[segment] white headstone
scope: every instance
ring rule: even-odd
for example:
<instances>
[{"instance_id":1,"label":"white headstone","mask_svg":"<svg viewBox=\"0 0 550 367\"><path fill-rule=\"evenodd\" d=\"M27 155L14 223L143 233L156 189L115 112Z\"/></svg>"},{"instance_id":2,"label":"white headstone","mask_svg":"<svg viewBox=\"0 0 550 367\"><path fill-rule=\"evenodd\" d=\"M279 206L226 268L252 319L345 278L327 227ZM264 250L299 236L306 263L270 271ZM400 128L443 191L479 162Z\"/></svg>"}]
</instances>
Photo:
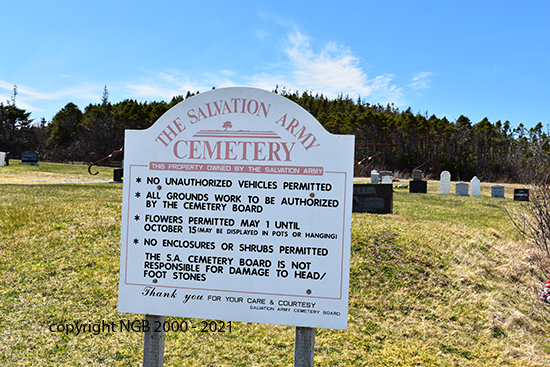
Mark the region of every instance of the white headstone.
<instances>
[{"instance_id":1,"label":"white headstone","mask_svg":"<svg viewBox=\"0 0 550 367\"><path fill-rule=\"evenodd\" d=\"M380 176L381 178L385 176L393 176L393 172L391 171L380 171Z\"/></svg>"},{"instance_id":2,"label":"white headstone","mask_svg":"<svg viewBox=\"0 0 550 367\"><path fill-rule=\"evenodd\" d=\"M6 154L5 152L0 152L0 167L4 167L5 160Z\"/></svg>"},{"instance_id":3,"label":"white headstone","mask_svg":"<svg viewBox=\"0 0 550 367\"><path fill-rule=\"evenodd\" d=\"M455 195L462 196L469 196L469 184L467 183L456 183L455 190Z\"/></svg>"},{"instance_id":4,"label":"white headstone","mask_svg":"<svg viewBox=\"0 0 550 367\"><path fill-rule=\"evenodd\" d=\"M505 198L505 187L502 185L494 185L492 186L491 187L491 196L495 198Z\"/></svg>"},{"instance_id":5,"label":"white headstone","mask_svg":"<svg viewBox=\"0 0 550 367\"><path fill-rule=\"evenodd\" d=\"M392 176L382 176L382 178L381 183L384 184L392 184L393 182Z\"/></svg>"},{"instance_id":6,"label":"white headstone","mask_svg":"<svg viewBox=\"0 0 550 367\"><path fill-rule=\"evenodd\" d=\"M442 171L440 175L440 194L445 195L449 195L450 193L450 188L451 176L450 172L446 171Z\"/></svg>"},{"instance_id":7,"label":"white headstone","mask_svg":"<svg viewBox=\"0 0 550 367\"><path fill-rule=\"evenodd\" d=\"M481 196L480 181L477 177L476 175L471 181L471 196L477 197Z\"/></svg>"},{"instance_id":8,"label":"white headstone","mask_svg":"<svg viewBox=\"0 0 550 367\"><path fill-rule=\"evenodd\" d=\"M372 170L371 173L371 184L378 184L380 182L380 178L379 174L376 170Z\"/></svg>"}]
</instances>

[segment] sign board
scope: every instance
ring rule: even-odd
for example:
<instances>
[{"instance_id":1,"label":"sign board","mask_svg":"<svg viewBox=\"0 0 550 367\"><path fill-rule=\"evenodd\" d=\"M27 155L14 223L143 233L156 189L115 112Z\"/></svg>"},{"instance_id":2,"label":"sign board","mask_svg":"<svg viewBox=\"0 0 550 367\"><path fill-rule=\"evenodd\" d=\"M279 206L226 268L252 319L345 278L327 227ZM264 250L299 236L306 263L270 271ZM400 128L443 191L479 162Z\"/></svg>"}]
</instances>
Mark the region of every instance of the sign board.
<instances>
[{"instance_id":1,"label":"sign board","mask_svg":"<svg viewBox=\"0 0 550 367\"><path fill-rule=\"evenodd\" d=\"M347 328L354 136L331 135L306 111L290 100L274 93L252 88L236 87L214 90L196 95L173 107L148 130L126 130L125 143L119 296L119 311L135 313L340 329Z\"/></svg>"}]
</instances>

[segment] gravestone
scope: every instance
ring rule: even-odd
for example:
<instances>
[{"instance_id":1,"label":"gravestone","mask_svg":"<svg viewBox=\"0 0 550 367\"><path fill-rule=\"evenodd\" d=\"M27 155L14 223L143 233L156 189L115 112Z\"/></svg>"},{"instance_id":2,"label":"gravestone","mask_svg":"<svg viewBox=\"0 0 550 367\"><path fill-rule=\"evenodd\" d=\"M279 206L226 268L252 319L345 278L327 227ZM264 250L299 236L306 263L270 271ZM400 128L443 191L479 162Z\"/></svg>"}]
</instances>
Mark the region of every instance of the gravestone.
<instances>
[{"instance_id":1,"label":"gravestone","mask_svg":"<svg viewBox=\"0 0 550 367\"><path fill-rule=\"evenodd\" d=\"M372 170L371 173L371 184L378 184L380 182L380 178L379 174L376 170Z\"/></svg>"},{"instance_id":2,"label":"gravestone","mask_svg":"<svg viewBox=\"0 0 550 367\"><path fill-rule=\"evenodd\" d=\"M35 152L23 152L21 157L21 161L20 163L24 164L39 165L38 160L38 154Z\"/></svg>"},{"instance_id":3,"label":"gravestone","mask_svg":"<svg viewBox=\"0 0 550 367\"><path fill-rule=\"evenodd\" d=\"M450 188L451 176L450 172L446 171L442 171L440 175L440 194L445 195L449 195L450 193Z\"/></svg>"},{"instance_id":4,"label":"gravestone","mask_svg":"<svg viewBox=\"0 0 550 367\"><path fill-rule=\"evenodd\" d=\"M422 171L420 170L413 170L413 180L409 182L409 192L412 193L427 193L427 181L422 180Z\"/></svg>"},{"instance_id":5,"label":"gravestone","mask_svg":"<svg viewBox=\"0 0 550 367\"><path fill-rule=\"evenodd\" d=\"M4 165L6 157L6 153L4 152L0 152L0 167L4 167Z\"/></svg>"},{"instance_id":6,"label":"gravestone","mask_svg":"<svg viewBox=\"0 0 550 367\"><path fill-rule=\"evenodd\" d=\"M353 189L353 212L364 212L378 214L393 214L393 189L392 185L368 184L354 184Z\"/></svg>"},{"instance_id":7,"label":"gravestone","mask_svg":"<svg viewBox=\"0 0 550 367\"><path fill-rule=\"evenodd\" d=\"M392 177L393 176L393 172L391 171L380 171L380 179L381 179L386 176Z\"/></svg>"},{"instance_id":8,"label":"gravestone","mask_svg":"<svg viewBox=\"0 0 550 367\"><path fill-rule=\"evenodd\" d=\"M113 181L116 182L122 182L123 180L123 168L117 168L119 169L114 169L113 174Z\"/></svg>"},{"instance_id":9,"label":"gravestone","mask_svg":"<svg viewBox=\"0 0 550 367\"><path fill-rule=\"evenodd\" d=\"M505 187L502 185L494 185L492 186L491 187L491 196L494 198L505 198Z\"/></svg>"},{"instance_id":10,"label":"gravestone","mask_svg":"<svg viewBox=\"0 0 550 367\"><path fill-rule=\"evenodd\" d=\"M462 196L469 196L469 184L467 183L456 183L455 190L455 195Z\"/></svg>"},{"instance_id":11,"label":"gravestone","mask_svg":"<svg viewBox=\"0 0 550 367\"><path fill-rule=\"evenodd\" d=\"M529 189L514 189L514 200L517 201L529 201Z\"/></svg>"},{"instance_id":12,"label":"gravestone","mask_svg":"<svg viewBox=\"0 0 550 367\"><path fill-rule=\"evenodd\" d=\"M427 181L421 180L414 180L409 182L409 192L412 193L427 193Z\"/></svg>"},{"instance_id":13,"label":"gravestone","mask_svg":"<svg viewBox=\"0 0 550 367\"><path fill-rule=\"evenodd\" d=\"M381 183L382 184L392 184L393 182L393 180L392 176L384 175L386 176L382 176Z\"/></svg>"},{"instance_id":14,"label":"gravestone","mask_svg":"<svg viewBox=\"0 0 550 367\"><path fill-rule=\"evenodd\" d=\"M480 197L481 196L480 181L477 177L476 175L471 181L471 196L478 197Z\"/></svg>"}]
</instances>

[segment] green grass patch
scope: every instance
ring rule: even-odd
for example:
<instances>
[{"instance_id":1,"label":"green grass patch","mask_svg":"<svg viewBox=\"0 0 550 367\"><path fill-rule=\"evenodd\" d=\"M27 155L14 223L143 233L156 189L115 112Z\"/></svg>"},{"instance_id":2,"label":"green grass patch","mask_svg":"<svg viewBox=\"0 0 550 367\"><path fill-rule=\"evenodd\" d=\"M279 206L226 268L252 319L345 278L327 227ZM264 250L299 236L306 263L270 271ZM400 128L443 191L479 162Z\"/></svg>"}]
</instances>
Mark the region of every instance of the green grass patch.
<instances>
[{"instance_id":1,"label":"green grass patch","mask_svg":"<svg viewBox=\"0 0 550 367\"><path fill-rule=\"evenodd\" d=\"M348 331L320 329L316 331L315 364L321 366L547 366L550 360L548 341L550 308L536 300L544 279L533 261L534 252L517 238L504 207L519 205L508 199L441 196L432 192L425 195L395 191L393 215L353 214ZM141 364L143 336L139 332L92 330L95 326L127 320L137 322L144 316L117 313L120 225L122 186L109 184L66 185L0 185L0 365L72 366L79 365L134 366ZM165 366L287 366L293 363L294 327L234 322L231 333L172 332L166 333ZM57 332L54 325L87 324L91 331L78 334ZM68 166L65 174L76 175L76 167ZM168 321L183 321L169 316ZM188 320L197 325L201 320Z\"/></svg>"},{"instance_id":2,"label":"green grass patch","mask_svg":"<svg viewBox=\"0 0 550 367\"><path fill-rule=\"evenodd\" d=\"M90 175L87 165L79 164L65 164L45 162L39 162L38 166L26 164L21 164L19 160L10 159L10 164L4 167L0 167L0 184L6 184L13 183L17 184L26 183L43 183L70 182L74 183L87 182L91 180L113 180L113 167L102 167L92 166L91 171L95 175Z\"/></svg>"}]
</instances>

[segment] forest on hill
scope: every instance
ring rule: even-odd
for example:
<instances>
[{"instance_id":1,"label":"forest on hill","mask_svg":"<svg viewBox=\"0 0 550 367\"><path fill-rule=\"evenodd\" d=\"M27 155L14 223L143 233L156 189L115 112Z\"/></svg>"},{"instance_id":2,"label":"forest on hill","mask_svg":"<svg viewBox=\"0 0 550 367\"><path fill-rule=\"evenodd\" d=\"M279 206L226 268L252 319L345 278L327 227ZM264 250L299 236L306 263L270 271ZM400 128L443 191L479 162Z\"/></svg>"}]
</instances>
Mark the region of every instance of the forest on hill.
<instances>
[{"instance_id":1,"label":"forest on hill","mask_svg":"<svg viewBox=\"0 0 550 367\"><path fill-rule=\"evenodd\" d=\"M475 175L482 181L530 183L544 170L548 169L550 162L550 141L548 133L541 122L528 130L521 124L515 128L507 121L490 122L486 117L477 123L462 115L455 121L429 114L413 113L410 108L401 110L391 105L372 104L341 95L334 99L307 92L292 92L277 88L272 91L293 101L308 111L330 132L336 134L351 134L356 136L355 161L361 163L356 168L356 175L367 176L372 169L393 171L406 178L414 169L421 169L427 177L438 178L441 171L446 170L450 172L453 180L469 180ZM18 159L23 151L38 152L40 160L54 162L85 162L91 152L97 160L124 146L124 129L146 129L168 110L181 101L193 97L194 93L173 97L170 102L140 102L130 99L117 103L111 103L108 98L108 91L106 86L100 103L87 105L82 112L74 103L70 102L57 113L50 123L44 119L38 123L29 118L30 113L16 106L15 99L0 104L0 151L10 152L11 158Z\"/></svg>"}]
</instances>

